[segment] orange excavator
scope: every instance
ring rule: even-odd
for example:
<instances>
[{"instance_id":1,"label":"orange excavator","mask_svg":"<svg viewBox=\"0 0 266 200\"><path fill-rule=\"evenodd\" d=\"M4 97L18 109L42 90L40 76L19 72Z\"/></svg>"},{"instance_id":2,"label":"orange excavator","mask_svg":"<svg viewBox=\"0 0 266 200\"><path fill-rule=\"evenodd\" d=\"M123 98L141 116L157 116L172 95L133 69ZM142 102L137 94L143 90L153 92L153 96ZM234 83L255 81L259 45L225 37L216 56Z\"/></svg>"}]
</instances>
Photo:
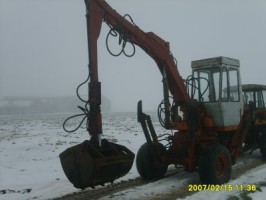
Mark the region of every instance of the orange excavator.
<instances>
[{"instance_id":1,"label":"orange excavator","mask_svg":"<svg viewBox=\"0 0 266 200\"><path fill-rule=\"evenodd\" d=\"M162 76L164 98L158 107L158 117L161 124L166 130L171 130L171 134L165 136L157 135L152 123L150 116L142 112L142 101L138 102L137 110L138 120L143 130L146 141L140 148L136 157L136 167L141 177L148 180L162 178L170 164L180 165L184 166L184 170L189 172L198 171L200 179L203 183L216 184L221 184L230 180L232 166L241 152L258 147L258 143L247 144L246 138L256 130L256 134L259 133L258 140L264 132L266 122L255 125L256 113L251 109L244 109L239 67L239 60L225 57L218 57L192 61L192 74L185 81L179 74L176 61L171 52L169 43L152 32L144 32L135 24L129 15L122 16L103 0L85 0L87 25L89 56L89 97L88 104L90 110L86 112L87 118L87 129L90 135L90 140L86 140L82 143L67 149L59 155L63 169L70 182L77 188L82 189L111 182L127 173L131 168L135 157L134 153L124 146L110 142L102 138L101 93L101 84L98 77L98 67L97 42L101 29L103 21L111 28L106 41L108 47L108 37L117 37L122 50L115 55L107 48L109 52L116 56L123 54L130 56L125 50L127 45L132 45L134 54L135 50L134 44L138 46L154 60ZM260 147L266 149L266 140ZM261 114L262 119L266 115Z\"/></svg>"}]
</instances>

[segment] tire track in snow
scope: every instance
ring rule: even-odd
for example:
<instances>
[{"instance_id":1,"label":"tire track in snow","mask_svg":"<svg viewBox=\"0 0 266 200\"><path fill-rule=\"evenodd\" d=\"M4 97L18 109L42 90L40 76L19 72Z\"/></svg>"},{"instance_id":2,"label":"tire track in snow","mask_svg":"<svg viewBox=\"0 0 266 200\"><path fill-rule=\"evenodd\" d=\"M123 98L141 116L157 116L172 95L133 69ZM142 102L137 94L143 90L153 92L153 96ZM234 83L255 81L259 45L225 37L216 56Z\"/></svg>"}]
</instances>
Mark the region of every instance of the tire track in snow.
<instances>
[{"instance_id":1,"label":"tire track in snow","mask_svg":"<svg viewBox=\"0 0 266 200\"><path fill-rule=\"evenodd\" d=\"M168 170L168 175L162 179L157 181L144 181L139 177L132 180L124 181L95 189L88 189L84 191L71 194L58 198L52 200L78 200L97 199L101 198L106 199L128 199L128 194L131 199L160 200L164 199L169 200L183 198L190 195L195 194L195 192L188 192L188 184L192 183L195 184L200 184L200 182L196 172L194 173L188 173L184 172L182 168L178 168L174 170L172 169ZM263 160L259 152L250 155L246 153L240 157L237 162L232 169L232 180L237 178L249 170L254 168L260 165L265 164L265 160ZM176 187L171 186L159 194L152 190L153 186L157 184L166 185L170 178L176 180ZM141 195L141 190L146 192ZM134 197L134 192L139 194ZM147 187L150 183L151 187ZM149 188L147 190L144 188ZM182 184L179 183L182 182Z\"/></svg>"}]
</instances>

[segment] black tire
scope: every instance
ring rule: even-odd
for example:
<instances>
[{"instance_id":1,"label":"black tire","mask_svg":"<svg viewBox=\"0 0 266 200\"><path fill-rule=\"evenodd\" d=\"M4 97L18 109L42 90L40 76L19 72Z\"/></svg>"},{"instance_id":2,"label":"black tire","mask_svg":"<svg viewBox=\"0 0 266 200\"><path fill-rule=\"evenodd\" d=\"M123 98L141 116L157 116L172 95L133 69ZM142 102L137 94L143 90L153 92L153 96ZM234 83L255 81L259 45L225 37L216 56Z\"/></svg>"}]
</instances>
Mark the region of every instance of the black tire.
<instances>
[{"instance_id":1,"label":"black tire","mask_svg":"<svg viewBox=\"0 0 266 200\"><path fill-rule=\"evenodd\" d=\"M200 157L198 165L199 169L198 171L201 182L205 184L222 184L227 182L231 179L231 175L232 165L231 156L227 148L224 146L220 144L213 144L208 147L207 148Z\"/></svg>"},{"instance_id":2,"label":"black tire","mask_svg":"<svg viewBox=\"0 0 266 200\"><path fill-rule=\"evenodd\" d=\"M260 151L264 159L266 159L266 130L263 130L261 133L260 137L259 138L259 145Z\"/></svg>"},{"instance_id":3,"label":"black tire","mask_svg":"<svg viewBox=\"0 0 266 200\"><path fill-rule=\"evenodd\" d=\"M148 143L144 143L140 148L138 151L136 159L136 164L137 170L141 177L145 180L159 179L163 177L167 170L168 165L164 163L160 163L157 157L153 152L151 149L151 148ZM164 146L162 144L158 144L161 146L159 146L160 152L164 152L166 151Z\"/></svg>"}]
</instances>

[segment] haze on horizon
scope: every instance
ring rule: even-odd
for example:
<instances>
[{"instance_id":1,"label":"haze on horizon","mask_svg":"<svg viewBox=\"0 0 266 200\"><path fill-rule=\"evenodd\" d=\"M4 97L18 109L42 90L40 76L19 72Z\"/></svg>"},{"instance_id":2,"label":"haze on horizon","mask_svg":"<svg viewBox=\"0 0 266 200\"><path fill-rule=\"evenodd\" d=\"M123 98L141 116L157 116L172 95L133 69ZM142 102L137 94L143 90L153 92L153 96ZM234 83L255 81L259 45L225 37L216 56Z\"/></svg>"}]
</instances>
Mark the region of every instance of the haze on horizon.
<instances>
[{"instance_id":1,"label":"haze on horizon","mask_svg":"<svg viewBox=\"0 0 266 200\"><path fill-rule=\"evenodd\" d=\"M87 78L87 70L88 60L85 9L84 0L0 0L0 99L5 96L68 96L75 95L76 86ZM168 0L164 1L158 0L136 0L132 1L118 0L106 0L110 5L122 15L130 14L136 24L143 30L147 32L152 31L170 43L171 51L178 61L178 70L184 79L191 73L190 62L194 60L218 56L224 56L239 59L241 64L241 75L242 83L251 83L266 84L265 78L266 36L266 1L262 0L222 0ZM104 23L98 44L99 52L99 76L102 83L102 94L112 101L112 111L136 111L137 100L143 100L144 110L155 110L162 99L162 89L161 76L154 61L138 47L135 56L130 59L124 56L113 57L106 51L105 40L109 28ZM82 95L88 95L86 86L82 90Z\"/></svg>"}]
</instances>

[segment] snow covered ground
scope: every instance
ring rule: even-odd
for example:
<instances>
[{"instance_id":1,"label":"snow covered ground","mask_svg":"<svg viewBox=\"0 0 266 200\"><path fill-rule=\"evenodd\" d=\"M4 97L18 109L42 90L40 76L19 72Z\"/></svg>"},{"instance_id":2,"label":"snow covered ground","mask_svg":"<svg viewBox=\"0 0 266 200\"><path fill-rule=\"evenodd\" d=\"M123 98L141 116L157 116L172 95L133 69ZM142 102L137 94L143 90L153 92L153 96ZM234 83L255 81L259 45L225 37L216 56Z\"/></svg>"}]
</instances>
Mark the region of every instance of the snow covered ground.
<instances>
[{"instance_id":1,"label":"snow covered ground","mask_svg":"<svg viewBox=\"0 0 266 200\"><path fill-rule=\"evenodd\" d=\"M50 115L4 116L0 116L0 200L18 200L49 199L65 195L74 192L78 192L67 179L61 167L58 155L67 148L76 144L80 143L89 138L88 134L83 128L71 134L64 132L62 128L62 124L65 118L69 116L64 114L48 114ZM266 193L266 164L249 171L238 179L230 181L227 185L233 185L233 191L210 192L206 191L199 192L186 197L186 199L234 199L237 197L249 197L253 199L265 199ZM136 113L113 113L111 114L103 114L104 119L103 124L104 138L111 140L126 146L131 150L136 153L141 145L146 142L140 126L137 122ZM198 178L197 173L188 173L182 172L168 177L162 180L126 190L111 195L113 199L139 199L173 190L181 186L184 189L188 189L188 184L194 181L198 182ZM236 191L236 186L246 186L246 184L256 184L256 192ZM126 180L139 176L134 164L131 170L128 174L117 181ZM154 120L155 129L160 133L166 132L159 126L158 122ZM102 199L109 199L109 196ZM256 151L255 155L260 153Z\"/></svg>"}]
</instances>

